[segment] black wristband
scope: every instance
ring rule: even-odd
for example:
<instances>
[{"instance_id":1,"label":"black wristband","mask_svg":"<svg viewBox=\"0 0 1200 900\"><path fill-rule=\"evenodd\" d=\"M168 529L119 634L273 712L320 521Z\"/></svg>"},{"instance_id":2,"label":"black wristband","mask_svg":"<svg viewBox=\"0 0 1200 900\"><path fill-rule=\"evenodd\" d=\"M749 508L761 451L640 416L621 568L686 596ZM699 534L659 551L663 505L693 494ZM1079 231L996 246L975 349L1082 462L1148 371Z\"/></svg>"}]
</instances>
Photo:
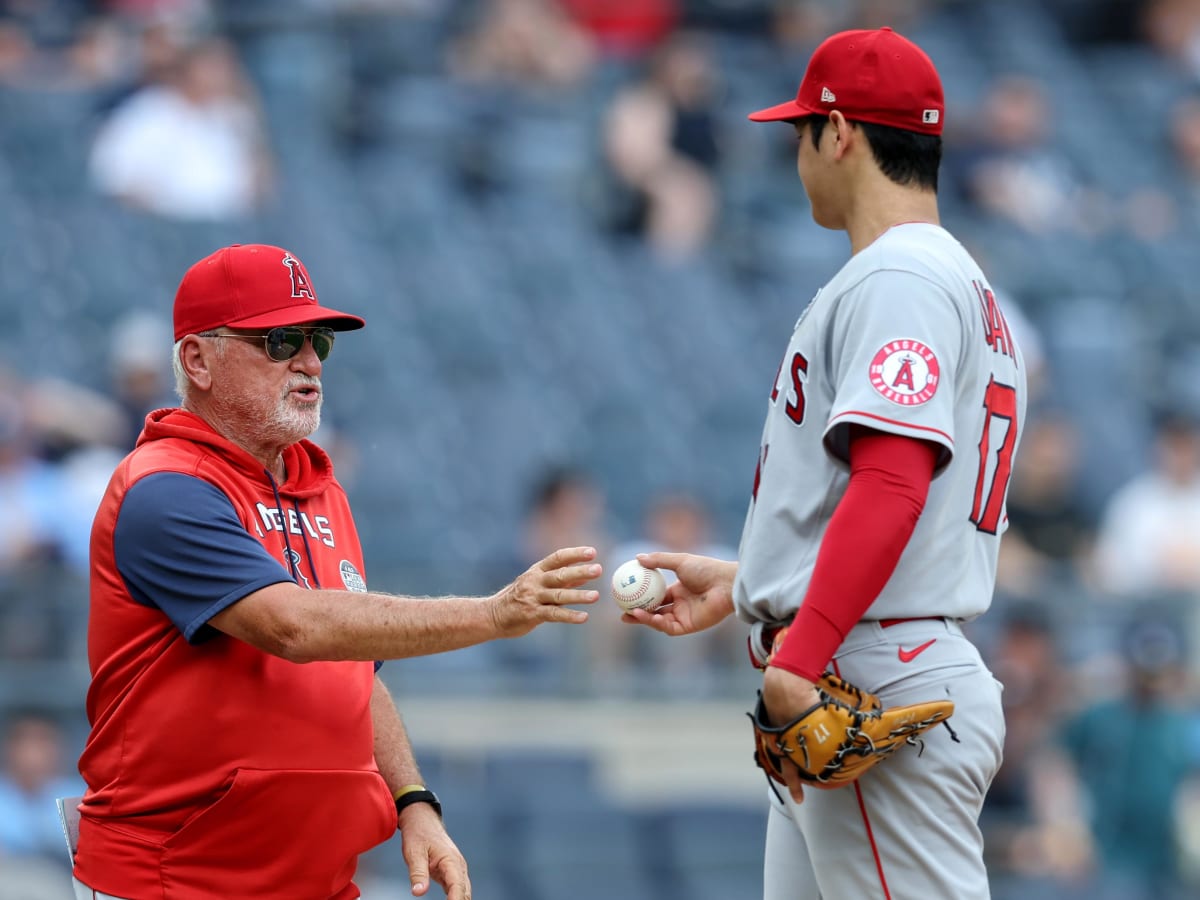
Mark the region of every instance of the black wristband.
<instances>
[{"instance_id":1,"label":"black wristband","mask_svg":"<svg viewBox=\"0 0 1200 900\"><path fill-rule=\"evenodd\" d=\"M442 816L442 809L440 801L435 793L426 787L404 790L395 800L396 809L398 814L405 808L414 803L422 802L430 804L440 817Z\"/></svg>"}]
</instances>

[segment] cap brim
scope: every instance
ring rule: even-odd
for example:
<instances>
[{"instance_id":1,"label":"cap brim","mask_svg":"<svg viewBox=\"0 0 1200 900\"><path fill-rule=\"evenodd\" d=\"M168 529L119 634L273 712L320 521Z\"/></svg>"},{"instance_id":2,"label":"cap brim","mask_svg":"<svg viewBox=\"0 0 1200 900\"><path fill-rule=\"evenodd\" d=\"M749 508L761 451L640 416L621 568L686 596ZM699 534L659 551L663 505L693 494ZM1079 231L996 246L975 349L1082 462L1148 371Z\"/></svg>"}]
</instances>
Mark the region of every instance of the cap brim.
<instances>
[{"instance_id":1,"label":"cap brim","mask_svg":"<svg viewBox=\"0 0 1200 900\"><path fill-rule=\"evenodd\" d=\"M798 105L794 99L767 108L750 113L748 117L751 121L760 122L782 121L794 119L806 116L810 113Z\"/></svg>"},{"instance_id":2,"label":"cap brim","mask_svg":"<svg viewBox=\"0 0 1200 900\"><path fill-rule=\"evenodd\" d=\"M306 304L286 307L269 312L225 323L227 327L242 328L272 328L282 326L319 323L340 332L364 328L365 322L362 318L336 310L315 305Z\"/></svg>"}]
</instances>

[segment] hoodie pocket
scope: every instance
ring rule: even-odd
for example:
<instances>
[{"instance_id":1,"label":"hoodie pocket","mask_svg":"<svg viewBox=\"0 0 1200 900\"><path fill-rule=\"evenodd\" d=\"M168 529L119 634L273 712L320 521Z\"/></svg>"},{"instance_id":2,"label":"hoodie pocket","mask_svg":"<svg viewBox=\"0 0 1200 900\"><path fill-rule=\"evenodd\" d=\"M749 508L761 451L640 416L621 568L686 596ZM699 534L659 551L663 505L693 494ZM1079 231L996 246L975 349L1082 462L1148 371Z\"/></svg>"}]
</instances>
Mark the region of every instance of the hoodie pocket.
<instances>
[{"instance_id":1,"label":"hoodie pocket","mask_svg":"<svg viewBox=\"0 0 1200 900\"><path fill-rule=\"evenodd\" d=\"M238 770L229 789L214 803L195 814L164 843L161 866L165 898L176 900L218 896L232 898L273 896L325 900L343 891L352 882L358 855L393 836L397 825L395 808L383 778L375 771Z\"/></svg>"}]
</instances>

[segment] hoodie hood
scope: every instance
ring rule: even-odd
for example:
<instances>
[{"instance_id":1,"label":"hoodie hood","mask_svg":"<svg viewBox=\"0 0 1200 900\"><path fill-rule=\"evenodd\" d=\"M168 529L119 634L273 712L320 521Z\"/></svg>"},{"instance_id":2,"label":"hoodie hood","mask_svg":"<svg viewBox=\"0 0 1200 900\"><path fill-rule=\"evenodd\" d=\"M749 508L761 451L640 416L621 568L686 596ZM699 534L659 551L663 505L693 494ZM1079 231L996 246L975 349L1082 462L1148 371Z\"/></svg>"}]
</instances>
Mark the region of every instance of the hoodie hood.
<instances>
[{"instance_id":1,"label":"hoodie hood","mask_svg":"<svg viewBox=\"0 0 1200 900\"><path fill-rule=\"evenodd\" d=\"M218 433L202 418L186 410L175 408L155 410L147 415L143 430L137 441L138 447L157 441L171 439L184 439L201 445L230 464L248 479L268 489L276 487L270 474L262 463L245 450ZM330 458L319 446L305 438L286 447L282 454L286 471L286 479L276 486L280 494L300 499L314 496L326 490L333 480L333 467Z\"/></svg>"}]
</instances>

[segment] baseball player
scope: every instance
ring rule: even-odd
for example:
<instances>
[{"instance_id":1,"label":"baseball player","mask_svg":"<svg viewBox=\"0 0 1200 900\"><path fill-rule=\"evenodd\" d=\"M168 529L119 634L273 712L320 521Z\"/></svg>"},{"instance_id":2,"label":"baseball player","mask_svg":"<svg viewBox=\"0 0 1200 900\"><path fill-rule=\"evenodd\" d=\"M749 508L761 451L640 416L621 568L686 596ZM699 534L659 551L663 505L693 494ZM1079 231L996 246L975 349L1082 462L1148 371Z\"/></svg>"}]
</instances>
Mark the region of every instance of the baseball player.
<instances>
[{"instance_id":1,"label":"baseball player","mask_svg":"<svg viewBox=\"0 0 1200 900\"><path fill-rule=\"evenodd\" d=\"M944 118L943 90L935 66L921 49L889 28L837 33L814 51L795 99L751 114L751 120L789 123L796 131L799 175L818 225L847 232L852 256L801 313L775 376L737 562L661 552L640 556L644 565L669 568L678 575L663 612L632 611L624 618L676 636L703 630L733 612L751 624L751 651L765 668L761 701L771 722L779 727L812 712L820 698L813 684L827 671L878 695L885 708L937 700L953 703L952 728L934 728L845 787L816 791L789 758L781 763L787 789L771 793L765 853L765 900L989 897L978 818L989 783L1000 764L1004 727L999 688L960 625L984 612L991 602L1009 478L1025 413L1026 389L1023 361L986 277L965 249L939 223L936 189Z\"/></svg>"}]
</instances>

